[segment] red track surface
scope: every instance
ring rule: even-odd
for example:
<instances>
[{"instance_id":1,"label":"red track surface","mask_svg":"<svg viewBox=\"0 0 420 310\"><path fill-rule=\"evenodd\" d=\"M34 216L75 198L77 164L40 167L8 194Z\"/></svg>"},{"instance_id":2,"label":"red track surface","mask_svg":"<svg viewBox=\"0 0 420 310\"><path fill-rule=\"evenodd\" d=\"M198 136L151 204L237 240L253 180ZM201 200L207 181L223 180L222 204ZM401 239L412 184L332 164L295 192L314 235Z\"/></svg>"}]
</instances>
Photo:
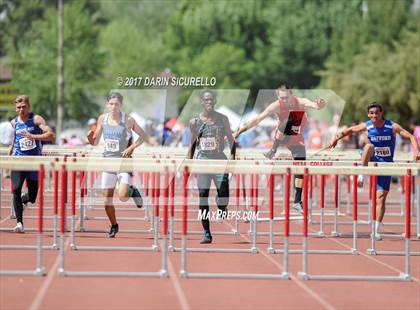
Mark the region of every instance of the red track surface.
<instances>
[{"instance_id":1,"label":"red track surface","mask_svg":"<svg viewBox=\"0 0 420 310\"><path fill-rule=\"evenodd\" d=\"M170 278L138 278L60 277L57 273L59 250L46 250L44 255L47 275L43 277L9 276L0 276L0 309L200 309L355 309L420 309L420 256L412 256L412 282L349 281L302 281L297 278L297 274L302 268L302 257L298 254L289 254L291 280L237 280L215 279L183 279L179 277L180 261L180 252L168 253ZM365 254L370 245L368 235L370 228L365 225L358 228L364 237L358 239L359 255L309 254L309 273L318 274L388 275L397 275L404 271L404 256L372 256ZM258 236L259 253L188 253L187 269L191 272L281 273L283 254L266 254L268 236ZM157 271L160 267L160 252L86 251L72 251L66 246L66 269L73 270L106 271ZM107 239L104 233L78 233L77 242L81 245L128 245L151 246L152 235L120 232L115 239ZM35 250L0 250L0 269L35 269ZM247 232L248 225L241 222L239 236L214 235L212 247L249 248L251 239ZM352 238L322 238L310 237L309 249L351 249ZM10 232L0 232L0 244L36 244L36 233L15 234ZM13 227L16 221L8 219L11 197L8 191L2 191L2 211L1 228ZM386 239L377 243L378 250L404 250L404 241L397 239ZM120 229L134 228L147 229L150 224L143 221L120 221ZM213 231L229 231L233 222L211 223ZM86 222L89 228L107 229L108 222L91 220ZM200 235L189 235L188 247L199 247ZM290 237L290 249L301 249L301 237ZM132 211L119 211L116 216L142 216L144 212ZM391 190L389 201L399 202L400 196L395 185ZM403 226L385 226L384 231L392 233L403 232ZM301 221L296 220L291 223L291 232L302 232ZM413 228L412 251L420 252L420 240L416 239ZM37 219L26 219L25 228L35 227ZM45 207L51 207L51 192L46 192L45 197ZM283 237L275 236L275 248L282 248ZM188 230L200 230L200 224L188 222ZM403 222L402 217L386 216L386 221ZM51 245L51 232L46 232L43 244ZM399 212L399 206L391 203L387 212ZM343 225L339 227L340 232L351 232L351 225ZM268 231L268 222L259 224L259 231ZM25 216L36 215L36 206L25 212ZM88 215L105 216L104 211L90 211ZM283 222L275 222L276 231L283 231ZM310 225L310 232L318 232L319 225ZM331 202L333 194L326 192L326 202ZM359 202L366 202L367 196L360 193ZM52 227L51 220L45 220L44 228ZM325 233L330 233L333 225L325 225ZM175 246L180 247L180 235L176 235ZM339 220L351 220L350 216L341 216ZM180 231L181 225L177 221L175 229ZM51 215L52 210L46 210L45 215ZM197 213L190 213L190 218L194 218ZM329 204L325 210L332 210ZM181 213L176 212L176 216L180 218ZM280 216L280 211L276 211L275 215ZM367 219L362 215L359 219Z\"/></svg>"}]
</instances>

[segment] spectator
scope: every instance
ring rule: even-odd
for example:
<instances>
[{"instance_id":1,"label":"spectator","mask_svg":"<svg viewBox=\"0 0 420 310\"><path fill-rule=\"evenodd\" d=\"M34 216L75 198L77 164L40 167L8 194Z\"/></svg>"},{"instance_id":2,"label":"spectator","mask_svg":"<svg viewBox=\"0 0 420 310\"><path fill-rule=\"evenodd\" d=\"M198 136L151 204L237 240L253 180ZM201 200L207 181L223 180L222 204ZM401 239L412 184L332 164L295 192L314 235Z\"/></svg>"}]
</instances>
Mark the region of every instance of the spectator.
<instances>
[{"instance_id":1,"label":"spectator","mask_svg":"<svg viewBox=\"0 0 420 310\"><path fill-rule=\"evenodd\" d=\"M319 126L319 122L315 120L313 123L313 128L309 131L308 140L309 145L309 149L317 150L322 148L323 142L322 135Z\"/></svg>"},{"instance_id":2,"label":"spectator","mask_svg":"<svg viewBox=\"0 0 420 310\"><path fill-rule=\"evenodd\" d=\"M78 138L74 133L68 141L67 140L67 145L74 147L77 146L83 146L84 144L83 140L79 138Z\"/></svg>"},{"instance_id":3,"label":"spectator","mask_svg":"<svg viewBox=\"0 0 420 310\"><path fill-rule=\"evenodd\" d=\"M95 132L97 127L97 120L95 118L91 118L87 121L89 122L87 123L89 127L90 131Z\"/></svg>"},{"instance_id":4,"label":"spectator","mask_svg":"<svg viewBox=\"0 0 420 310\"><path fill-rule=\"evenodd\" d=\"M416 139L419 145L420 143L420 126L413 117L410 121L409 127L412 132L413 135ZM411 152L415 151L413 149L413 148L412 144L410 148Z\"/></svg>"},{"instance_id":5,"label":"spectator","mask_svg":"<svg viewBox=\"0 0 420 310\"><path fill-rule=\"evenodd\" d=\"M12 119L11 117L7 117L9 118L3 122L0 123L0 146L7 147L12 144L14 136L14 131L13 127L11 123Z\"/></svg>"}]
</instances>

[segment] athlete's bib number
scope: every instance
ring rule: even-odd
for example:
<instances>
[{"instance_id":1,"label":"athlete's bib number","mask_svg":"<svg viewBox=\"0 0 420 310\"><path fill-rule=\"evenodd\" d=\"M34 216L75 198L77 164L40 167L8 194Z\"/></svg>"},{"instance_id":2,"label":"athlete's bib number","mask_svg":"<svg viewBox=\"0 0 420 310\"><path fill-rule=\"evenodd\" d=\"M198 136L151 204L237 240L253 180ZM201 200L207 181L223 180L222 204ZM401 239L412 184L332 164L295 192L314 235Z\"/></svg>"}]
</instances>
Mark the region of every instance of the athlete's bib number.
<instances>
[{"instance_id":1,"label":"athlete's bib number","mask_svg":"<svg viewBox=\"0 0 420 310\"><path fill-rule=\"evenodd\" d=\"M200 145L202 150L208 151L212 151L216 149L216 146L215 137L209 137L205 138L201 138L200 141Z\"/></svg>"},{"instance_id":2,"label":"athlete's bib number","mask_svg":"<svg viewBox=\"0 0 420 310\"><path fill-rule=\"evenodd\" d=\"M291 129L294 134L299 134L300 132L300 126L292 126Z\"/></svg>"},{"instance_id":3,"label":"athlete's bib number","mask_svg":"<svg viewBox=\"0 0 420 310\"><path fill-rule=\"evenodd\" d=\"M375 147L375 155L381 157L386 157L391 156L391 154L390 147Z\"/></svg>"},{"instance_id":4,"label":"athlete's bib number","mask_svg":"<svg viewBox=\"0 0 420 310\"><path fill-rule=\"evenodd\" d=\"M35 140L26 138L22 138L19 140L20 148L23 151L28 151L33 149L37 147L36 146Z\"/></svg>"},{"instance_id":5,"label":"athlete's bib number","mask_svg":"<svg viewBox=\"0 0 420 310\"><path fill-rule=\"evenodd\" d=\"M111 152L115 152L119 151L119 140L110 139L106 139L105 142L105 151Z\"/></svg>"}]
</instances>

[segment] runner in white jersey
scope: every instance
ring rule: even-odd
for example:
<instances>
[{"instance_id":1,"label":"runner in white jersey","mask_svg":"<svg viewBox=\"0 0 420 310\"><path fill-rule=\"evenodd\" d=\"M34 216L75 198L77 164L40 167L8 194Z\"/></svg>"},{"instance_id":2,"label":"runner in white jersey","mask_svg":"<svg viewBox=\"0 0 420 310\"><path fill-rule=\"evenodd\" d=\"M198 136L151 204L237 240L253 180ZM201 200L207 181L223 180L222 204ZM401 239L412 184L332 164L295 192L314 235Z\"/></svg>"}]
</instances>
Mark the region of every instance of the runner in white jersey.
<instances>
[{"instance_id":1,"label":"runner in white jersey","mask_svg":"<svg viewBox=\"0 0 420 310\"><path fill-rule=\"evenodd\" d=\"M97 145L102 134L104 139L105 145L103 155L104 157L121 158L130 158L135 148L141 145L144 141L151 142L149 137L131 116L127 115L120 110L123 103L123 96L117 92L113 92L107 99L107 107L108 113L99 116L98 120L98 124L95 132L89 131L87 138L91 145ZM107 237L114 238L119 228L116 218L114 205L112 199L114 195L114 190L118 181L118 196L121 201L127 201L131 196L137 207L141 208L143 204L141 195L137 188L130 184L130 174L127 172L102 172L101 185L104 191L105 201L105 210L111 224L111 227ZM140 137L130 145L131 131L133 131Z\"/></svg>"}]
</instances>

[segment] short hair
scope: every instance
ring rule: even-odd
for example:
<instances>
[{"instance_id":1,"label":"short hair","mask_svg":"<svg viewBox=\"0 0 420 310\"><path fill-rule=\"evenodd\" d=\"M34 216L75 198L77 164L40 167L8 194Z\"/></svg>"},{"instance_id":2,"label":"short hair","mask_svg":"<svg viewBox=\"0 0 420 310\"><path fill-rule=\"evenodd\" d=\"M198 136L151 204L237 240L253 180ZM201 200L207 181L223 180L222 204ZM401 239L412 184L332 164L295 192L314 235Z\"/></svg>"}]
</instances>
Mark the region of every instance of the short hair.
<instances>
[{"instance_id":1,"label":"short hair","mask_svg":"<svg viewBox=\"0 0 420 310\"><path fill-rule=\"evenodd\" d=\"M376 102L373 102L369 104L367 108L367 112L370 112L368 111L373 108L377 108L381 111L379 112L383 112L383 108L382 105Z\"/></svg>"},{"instance_id":2,"label":"short hair","mask_svg":"<svg viewBox=\"0 0 420 310\"><path fill-rule=\"evenodd\" d=\"M17 96L14 102L16 105L16 103L20 103L24 102L29 104L28 105L30 104L29 100L29 96L25 95L20 95L18 96Z\"/></svg>"},{"instance_id":3,"label":"short hair","mask_svg":"<svg viewBox=\"0 0 420 310\"><path fill-rule=\"evenodd\" d=\"M117 92L111 92L109 96L107 97L107 101L111 101L110 100L115 98L116 99L121 103L123 103L123 95L122 97L121 93Z\"/></svg>"},{"instance_id":4,"label":"short hair","mask_svg":"<svg viewBox=\"0 0 420 310\"><path fill-rule=\"evenodd\" d=\"M202 99L204 98L204 94L207 93L213 94L212 95L215 100L216 98L216 92L210 89L206 89L202 91L201 90L200 97Z\"/></svg>"},{"instance_id":5,"label":"short hair","mask_svg":"<svg viewBox=\"0 0 420 310\"><path fill-rule=\"evenodd\" d=\"M288 85L284 83L282 83L276 88L275 93L278 95L280 91L287 92L291 92L291 87Z\"/></svg>"},{"instance_id":6,"label":"short hair","mask_svg":"<svg viewBox=\"0 0 420 310\"><path fill-rule=\"evenodd\" d=\"M291 88L290 86L284 83L281 83L277 88L277 90L281 90L283 91L290 90Z\"/></svg>"}]
</instances>

